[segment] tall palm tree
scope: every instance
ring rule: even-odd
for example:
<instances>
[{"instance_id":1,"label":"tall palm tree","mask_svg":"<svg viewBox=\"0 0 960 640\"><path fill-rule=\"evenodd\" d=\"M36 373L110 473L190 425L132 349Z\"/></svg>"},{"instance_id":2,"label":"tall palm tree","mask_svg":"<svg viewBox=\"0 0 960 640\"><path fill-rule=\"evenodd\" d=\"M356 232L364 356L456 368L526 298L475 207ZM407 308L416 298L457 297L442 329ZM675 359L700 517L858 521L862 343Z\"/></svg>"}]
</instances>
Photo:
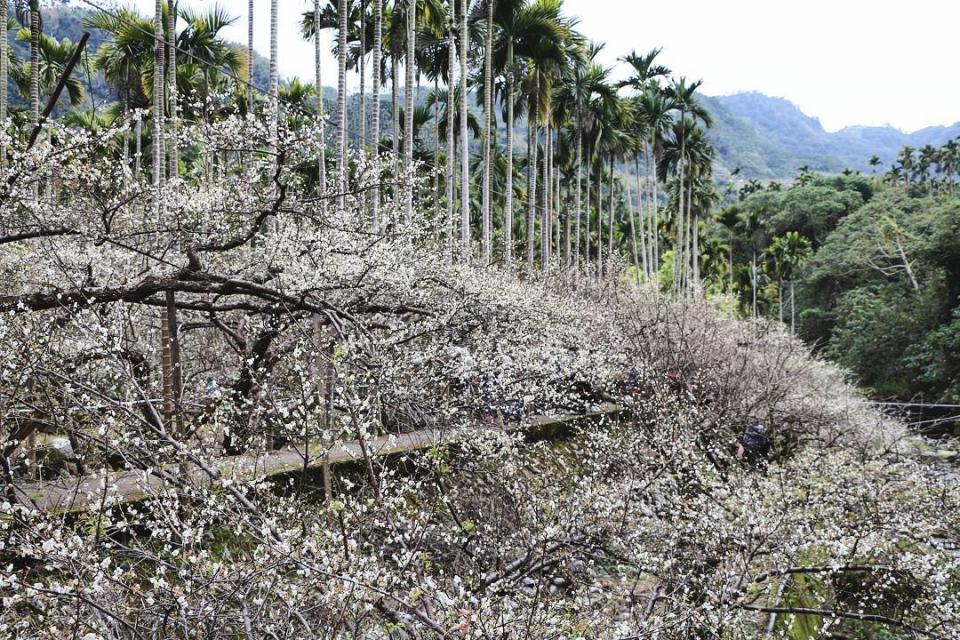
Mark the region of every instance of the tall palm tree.
<instances>
[{"instance_id":1,"label":"tall palm tree","mask_svg":"<svg viewBox=\"0 0 960 640\"><path fill-rule=\"evenodd\" d=\"M898 160L903 174L905 186L910 187L911 181L916 165L915 148L907 146L902 149L898 155Z\"/></svg>"},{"instance_id":2,"label":"tall palm tree","mask_svg":"<svg viewBox=\"0 0 960 640\"><path fill-rule=\"evenodd\" d=\"M791 287L791 303L792 301L794 280L800 268L806 261L812 252L811 242L796 231L789 231L783 236L774 238L771 244L766 251L769 260L766 264L773 272L778 284L778 297L779 321L784 322L783 297L785 283L789 283ZM791 309L791 327L793 331L795 324L794 312Z\"/></svg>"},{"instance_id":3,"label":"tall palm tree","mask_svg":"<svg viewBox=\"0 0 960 640\"><path fill-rule=\"evenodd\" d=\"M556 108L567 112L569 124L573 129L575 163L576 167L575 212L573 252L573 267L579 271L581 252L581 221L584 216L582 194L584 148L586 135L591 141L596 129L595 112L596 106L613 98L614 90L608 83L609 70L594 61L604 46L591 43L586 47L581 49L571 62L568 74L564 79L554 97ZM587 208L589 211L589 194L587 200Z\"/></svg>"},{"instance_id":4,"label":"tall palm tree","mask_svg":"<svg viewBox=\"0 0 960 640\"><path fill-rule=\"evenodd\" d=\"M677 231L677 249L675 253L675 265L677 269L676 273L680 273L686 263L685 255L686 232L688 225L685 216L685 182L684 177L685 167L687 115L691 116L694 122L701 120L708 126L712 126L712 118L709 113L696 98L696 93L702 84L702 79L688 84L685 76L673 81L667 90L667 94L671 97L675 104L675 108L679 111L680 137L679 165L678 169L680 190L679 192L678 217L680 224ZM681 276L675 283L683 281Z\"/></svg>"},{"instance_id":5,"label":"tall palm tree","mask_svg":"<svg viewBox=\"0 0 960 640\"><path fill-rule=\"evenodd\" d=\"M649 99L645 104L642 97L646 94L660 95L660 91L657 83L660 78L668 77L671 72L669 68L656 62L661 50L655 47L642 56L633 51L622 59L631 67L631 75L620 85L632 88L636 91L633 128L638 142L634 158L640 207L641 247L644 254L645 274L648 279L653 280L656 269L656 260L654 254L657 250L658 244L655 237L657 228L656 217L652 211L646 215L643 209L643 193L640 166L640 154L645 155L648 164L655 159L656 138L662 135L668 124L669 105ZM649 200L652 210L657 207L656 188L656 168L653 167L653 192ZM648 138L654 141L647 145Z\"/></svg>"},{"instance_id":6,"label":"tall palm tree","mask_svg":"<svg viewBox=\"0 0 960 640\"><path fill-rule=\"evenodd\" d=\"M505 156L504 220L503 224L504 244L503 262L509 266L513 260L514 184L514 141L515 119L518 114L518 108L522 109L522 101L518 92L519 81L523 79L523 69L541 46L541 41L559 42L566 38L565 26L560 19L559 3L539 0L496 0L493 7L493 31L488 30L490 50L491 84L497 77L503 81L494 85L504 106L505 134ZM492 128L496 121L491 105ZM491 102L496 96L490 95Z\"/></svg>"}]
</instances>

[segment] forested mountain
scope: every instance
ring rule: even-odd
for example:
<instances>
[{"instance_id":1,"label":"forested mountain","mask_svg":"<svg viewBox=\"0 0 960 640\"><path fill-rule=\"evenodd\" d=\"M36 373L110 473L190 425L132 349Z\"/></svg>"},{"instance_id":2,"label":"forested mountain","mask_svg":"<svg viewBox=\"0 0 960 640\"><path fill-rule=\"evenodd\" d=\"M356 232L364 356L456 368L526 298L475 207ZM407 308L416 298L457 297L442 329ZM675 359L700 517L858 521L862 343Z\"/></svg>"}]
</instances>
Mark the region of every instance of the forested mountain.
<instances>
[{"instance_id":1,"label":"forested mountain","mask_svg":"<svg viewBox=\"0 0 960 640\"><path fill-rule=\"evenodd\" d=\"M949 126L927 128L911 133L904 133L890 126L879 127L853 126L834 132L826 132L818 119L807 115L788 100L751 92L719 97L704 97L704 103L717 121L709 134L717 149L721 163L729 170L739 166L746 178L785 178L795 175L800 167L807 166L816 171L839 172L848 168L865 172L873 170L868 163L873 154L878 156L884 165L889 165L903 147L921 147L927 145L941 145L960 134L960 123Z\"/></svg>"}]
</instances>

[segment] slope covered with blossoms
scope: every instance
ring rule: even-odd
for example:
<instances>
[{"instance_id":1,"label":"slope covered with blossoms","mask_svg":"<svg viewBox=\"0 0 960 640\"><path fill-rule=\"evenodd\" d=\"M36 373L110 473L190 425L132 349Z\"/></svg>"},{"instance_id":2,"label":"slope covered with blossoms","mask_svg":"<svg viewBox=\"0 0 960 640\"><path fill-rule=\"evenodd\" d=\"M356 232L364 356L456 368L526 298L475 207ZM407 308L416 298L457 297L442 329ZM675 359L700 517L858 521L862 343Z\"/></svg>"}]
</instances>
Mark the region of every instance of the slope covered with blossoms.
<instances>
[{"instance_id":1,"label":"slope covered with blossoms","mask_svg":"<svg viewBox=\"0 0 960 640\"><path fill-rule=\"evenodd\" d=\"M148 187L106 152L118 134L60 130L56 142L17 156L2 171L0 350L4 355L0 392L5 487L0 554L0 629L16 638L259 637L398 638L419 637L748 638L770 633L893 633L895 637L951 638L960 633L960 561L950 550L960 536L958 494L943 470L916 462L911 437L862 402L836 369L810 357L800 343L773 326L735 321L700 299L669 299L621 275L614 259L603 279L555 264L536 275L453 259L421 185L388 160L352 159L350 193L315 185L316 137L304 129L273 134L248 119L230 118L180 130L184 141L203 140L204 172ZM243 481L217 473L220 459L289 447L313 456L340 443L428 429L444 431L444 441L428 450L331 469ZM149 474L176 464L195 465L210 476L203 484L167 473L165 490L130 505L102 502L80 515L41 511L20 488L53 477L79 479L126 467ZM505 428L532 415L586 413L604 402L620 406L617 417L535 437ZM738 434L757 420L767 424L774 445L768 468L747 468L734 456ZM409 187L419 203L409 220L402 202ZM376 186L382 199L376 221L369 205ZM478 423L503 429L469 430Z\"/></svg>"}]
</instances>

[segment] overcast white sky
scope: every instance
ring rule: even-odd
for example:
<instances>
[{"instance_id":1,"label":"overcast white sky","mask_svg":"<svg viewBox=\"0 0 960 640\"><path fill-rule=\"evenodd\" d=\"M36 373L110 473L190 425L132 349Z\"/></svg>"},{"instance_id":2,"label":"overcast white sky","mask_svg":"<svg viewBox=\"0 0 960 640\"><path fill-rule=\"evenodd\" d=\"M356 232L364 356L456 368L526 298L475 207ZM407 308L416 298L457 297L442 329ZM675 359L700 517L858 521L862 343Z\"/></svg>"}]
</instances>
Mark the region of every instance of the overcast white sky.
<instances>
[{"instance_id":1,"label":"overcast white sky","mask_svg":"<svg viewBox=\"0 0 960 640\"><path fill-rule=\"evenodd\" d=\"M854 124L874 125L891 124L908 132L925 126L960 122L960 84L957 80L957 64L960 59L960 4L954 0L670 0L657 3L640 0L565 0L567 12L580 18L580 30L592 39L606 43L603 62L612 65L626 52L663 46L662 61L680 75L704 79L703 92L714 95L754 90L791 100L831 130ZM297 26L300 14L312 5L312 0L280 0L280 73L312 79L312 47L300 38ZM240 20L227 34L230 39L246 42L247 0L219 0ZM256 0L257 49L266 55L269 41L269 0ZM324 85L335 85L335 61L328 55L325 60ZM151 12L155 0L129 0L145 13ZM196 6L210 5L213 0L180 0Z\"/></svg>"}]
</instances>

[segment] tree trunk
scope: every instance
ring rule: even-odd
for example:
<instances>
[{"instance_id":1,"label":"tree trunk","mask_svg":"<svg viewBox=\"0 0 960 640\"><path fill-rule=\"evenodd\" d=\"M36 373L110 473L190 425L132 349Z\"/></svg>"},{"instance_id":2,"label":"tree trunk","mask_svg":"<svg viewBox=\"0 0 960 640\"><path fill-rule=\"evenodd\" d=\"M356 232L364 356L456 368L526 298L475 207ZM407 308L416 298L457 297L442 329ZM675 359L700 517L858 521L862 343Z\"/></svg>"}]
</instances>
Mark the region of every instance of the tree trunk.
<instances>
[{"instance_id":1,"label":"tree trunk","mask_svg":"<svg viewBox=\"0 0 960 640\"><path fill-rule=\"evenodd\" d=\"M639 154L635 156L636 183L639 215L640 239L640 252L642 268L640 272L645 280L650 281L647 235L647 222L643 206L643 190L641 176L641 168ZM631 213L631 226L634 224L633 214ZM628 190L628 201L630 197ZM633 241L636 243L636 236ZM631 204L631 211L632 213L633 209Z\"/></svg>"},{"instance_id":2,"label":"tree trunk","mask_svg":"<svg viewBox=\"0 0 960 640\"><path fill-rule=\"evenodd\" d=\"M366 0L361 0L360 13L360 44L359 67L359 77L360 85L359 89L360 105L359 113L360 149L367 149L367 128L366 87L366 55L367 51L366 34Z\"/></svg>"},{"instance_id":3,"label":"tree trunk","mask_svg":"<svg viewBox=\"0 0 960 640\"><path fill-rule=\"evenodd\" d=\"M566 191L566 197L564 200L564 221L565 229L564 264L567 269L572 265L573 254L572 221L570 211L570 185L568 181ZM558 186L560 182L560 177L558 174Z\"/></svg>"},{"instance_id":4,"label":"tree trunk","mask_svg":"<svg viewBox=\"0 0 960 640\"><path fill-rule=\"evenodd\" d=\"M507 43L507 112L506 135L506 184L504 220L504 262L508 269L512 266L513 252L513 200L514 130L514 92L515 78L513 66L514 62L514 45L511 37Z\"/></svg>"},{"instance_id":5,"label":"tree trunk","mask_svg":"<svg viewBox=\"0 0 960 640\"><path fill-rule=\"evenodd\" d=\"M434 101L432 118L433 118L434 149L433 166L433 188L434 208L432 225L434 233L434 245L438 248L442 236L443 218L441 214L442 200L442 195L440 191L440 172L439 161L441 149L440 130L439 73L434 78Z\"/></svg>"},{"instance_id":6,"label":"tree trunk","mask_svg":"<svg viewBox=\"0 0 960 640\"><path fill-rule=\"evenodd\" d=\"M627 204L630 226L632 242L632 254L634 266L637 272L637 279L638 285L642 284L644 274L641 270L641 265L639 257L637 236L635 220L635 212L632 200L630 186L630 181L626 179L626 192Z\"/></svg>"},{"instance_id":7,"label":"tree trunk","mask_svg":"<svg viewBox=\"0 0 960 640\"><path fill-rule=\"evenodd\" d=\"M597 183L597 209L598 213L597 226L598 239L597 244L597 250L596 275L598 280L602 277L604 261L603 254L603 224L604 220L603 207L603 158L601 153L598 157L599 173Z\"/></svg>"},{"instance_id":8,"label":"tree trunk","mask_svg":"<svg viewBox=\"0 0 960 640\"><path fill-rule=\"evenodd\" d=\"M408 0L407 4L406 35L405 79L404 107L405 111L404 138L404 222L408 225L412 224L413 214L414 177L412 174L413 170L414 124L414 89L416 58L416 18L417 0Z\"/></svg>"},{"instance_id":9,"label":"tree trunk","mask_svg":"<svg viewBox=\"0 0 960 640\"><path fill-rule=\"evenodd\" d=\"M8 107L8 94L7 87L9 71L8 65L9 51L9 47L7 23L6 17L8 13L8 4L7 0L0 0L0 13L3 17L2 24L0 24L0 125L5 133L7 128L6 123ZM0 167L6 166L6 145L0 145ZM128 167L124 163L124 171Z\"/></svg>"},{"instance_id":10,"label":"tree trunk","mask_svg":"<svg viewBox=\"0 0 960 640\"><path fill-rule=\"evenodd\" d=\"M544 133L543 178L542 198L543 202L541 217L540 249L541 269L544 275L548 274L549 266L550 235L552 227L550 216L550 193L552 188L550 178L549 168L551 152L551 128L549 119L545 122Z\"/></svg>"},{"instance_id":11,"label":"tree trunk","mask_svg":"<svg viewBox=\"0 0 960 640\"><path fill-rule=\"evenodd\" d=\"M579 272L580 262L581 220L583 216L582 209L582 148L583 142L582 129L577 122L576 145L576 161L577 170L576 179L575 212L576 218L574 226L574 260L573 264L575 272Z\"/></svg>"},{"instance_id":12,"label":"tree trunk","mask_svg":"<svg viewBox=\"0 0 960 640\"><path fill-rule=\"evenodd\" d=\"M612 263L615 229L615 183L614 166L615 162L612 153L609 160L609 184L608 199L609 215L608 244L607 259L608 263L607 274L610 275L610 267Z\"/></svg>"},{"instance_id":13,"label":"tree trunk","mask_svg":"<svg viewBox=\"0 0 960 640\"><path fill-rule=\"evenodd\" d=\"M655 135L651 135L650 150L651 168L650 175L652 192L651 205L652 210L651 223L652 259L651 267L651 271L653 282L657 284L660 264L659 224L658 209L658 188L656 142Z\"/></svg>"},{"instance_id":14,"label":"tree trunk","mask_svg":"<svg viewBox=\"0 0 960 640\"><path fill-rule=\"evenodd\" d=\"M528 123L528 195L527 220L527 273L532 275L534 262L536 205L538 140L538 117L536 96L532 96L529 110ZM540 82L534 82L535 88Z\"/></svg>"},{"instance_id":15,"label":"tree trunk","mask_svg":"<svg viewBox=\"0 0 960 640\"><path fill-rule=\"evenodd\" d=\"M318 153L317 165L318 169L318 189L321 196L320 203L321 211L325 210L325 196L327 187L326 178L326 150L325 121L322 76L322 54L320 8L320 0L314 0L314 42L315 86L317 103Z\"/></svg>"},{"instance_id":16,"label":"tree trunk","mask_svg":"<svg viewBox=\"0 0 960 640\"><path fill-rule=\"evenodd\" d=\"M30 30L30 100L31 128L35 130L39 122L39 53L40 31L40 14L38 9L31 5L30 18L31 23ZM32 196L35 203L39 198L38 187L35 180L32 184Z\"/></svg>"},{"instance_id":17,"label":"tree trunk","mask_svg":"<svg viewBox=\"0 0 960 640\"><path fill-rule=\"evenodd\" d=\"M253 84L254 78L253 72L254 64L254 0L248 0L248 30L247 57L248 61L247 76L247 111L252 117L254 110L254 88ZM317 5L315 1L315 11Z\"/></svg>"},{"instance_id":18,"label":"tree trunk","mask_svg":"<svg viewBox=\"0 0 960 640\"><path fill-rule=\"evenodd\" d=\"M678 292L683 280L684 260L684 251L686 239L683 237L686 227L684 211L684 181L685 131L685 112L682 108L680 113L681 135L681 148L679 160L679 188L678 225L677 254L674 264L678 267L679 275L676 271L674 275L675 292Z\"/></svg>"},{"instance_id":19,"label":"tree trunk","mask_svg":"<svg viewBox=\"0 0 960 640\"><path fill-rule=\"evenodd\" d=\"M279 80L278 67L278 0L271 0L270 33L270 54L269 77L269 111L270 143L272 148L276 149L278 141L279 112L278 87Z\"/></svg>"},{"instance_id":20,"label":"tree trunk","mask_svg":"<svg viewBox=\"0 0 960 640\"><path fill-rule=\"evenodd\" d=\"M169 164L167 178L177 178L179 171L178 135L178 102L176 48L176 29L178 2L173 2L168 11L168 41L172 46L168 46L167 69L168 82L167 95L169 114L169 126L168 158Z\"/></svg>"},{"instance_id":21,"label":"tree trunk","mask_svg":"<svg viewBox=\"0 0 960 640\"><path fill-rule=\"evenodd\" d=\"M460 33L460 106L461 171L461 257L463 262L467 263L470 259L470 201L469 164L468 113L468 74L467 65L469 48L468 13L469 0L461 0Z\"/></svg>"},{"instance_id":22,"label":"tree trunk","mask_svg":"<svg viewBox=\"0 0 960 640\"><path fill-rule=\"evenodd\" d=\"M591 275L590 258L591 241L590 236L590 222L591 218L590 214L591 196L592 170L592 152L587 154L586 161L587 166L585 192L585 213L584 252L584 272L588 277Z\"/></svg>"},{"instance_id":23,"label":"tree trunk","mask_svg":"<svg viewBox=\"0 0 960 640\"><path fill-rule=\"evenodd\" d=\"M373 158L379 159L380 118L381 67L383 8L383 0L374 0L374 35L372 65L373 72L371 100L371 124L369 152ZM379 184L380 180L378 176L371 190L371 215L373 226L375 230L379 228L379 209L380 199Z\"/></svg>"},{"instance_id":24,"label":"tree trunk","mask_svg":"<svg viewBox=\"0 0 960 640\"><path fill-rule=\"evenodd\" d=\"M142 149L143 121L142 116L138 113L135 123L134 132L135 139L134 158L134 174L136 179L139 180L142 166Z\"/></svg>"},{"instance_id":25,"label":"tree trunk","mask_svg":"<svg viewBox=\"0 0 960 640\"><path fill-rule=\"evenodd\" d=\"M455 35L456 15L455 10L456 4L455 0L450 0L450 6L448 18L448 92L445 112L446 120L446 136L447 150L446 167L447 233L447 240L446 247L448 263L452 263L453 259L455 242L455 212L456 206L454 189L455 179L455 162L456 150L454 124L454 112L456 84L455 80L456 68L456 40Z\"/></svg>"},{"instance_id":26,"label":"tree trunk","mask_svg":"<svg viewBox=\"0 0 960 640\"><path fill-rule=\"evenodd\" d=\"M490 191L492 152L491 146L492 134L491 129L496 120L493 110L493 103L492 56L495 0L487 0L487 18L484 72L484 87L485 91L484 112L483 168L482 187L483 261L484 265L489 265L492 260L492 238L491 195Z\"/></svg>"},{"instance_id":27,"label":"tree trunk","mask_svg":"<svg viewBox=\"0 0 960 640\"><path fill-rule=\"evenodd\" d=\"M155 31L154 42L154 54L153 95L152 184L158 190L162 182L163 150L163 143L164 77L163 70L165 61L163 39L162 0L156 0L154 26ZM157 210L159 213L159 193L155 194L157 200Z\"/></svg>"},{"instance_id":28,"label":"tree trunk","mask_svg":"<svg viewBox=\"0 0 960 640\"><path fill-rule=\"evenodd\" d=\"M791 280L790 285L790 303L791 325L791 333L795 335L795 282Z\"/></svg>"},{"instance_id":29,"label":"tree trunk","mask_svg":"<svg viewBox=\"0 0 960 640\"><path fill-rule=\"evenodd\" d=\"M560 186L561 175L556 166L556 157L551 159L551 169L552 179L554 183L554 189L551 196L552 209L551 218L553 222L553 242L549 252L551 260L555 254L561 256L561 264L568 256L568 252L564 253L562 243L561 203ZM558 131L553 144L558 146L559 142Z\"/></svg>"},{"instance_id":30,"label":"tree trunk","mask_svg":"<svg viewBox=\"0 0 960 640\"><path fill-rule=\"evenodd\" d=\"M337 128L337 174L338 210L341 215L345 213L347 181L347 95L346 78L347 56L347 18L348 0L339 0L338 11L338 78L337 111L338 115ZM274 5L278 0L273 0Z\"/></svg>"},{"instance_id":31,"label":"tree trunk","mask_svg":"<svg viewBox=\"0 0 960 640\"><path fill-rule=\"evenodd\" d=\"M392 153L394 161L393 165L394 175L399 174L401 163L400 142L400 113L397 83L399 78L399 65L398 61L399 51L399 47L394 45L393 55L391 57L391 88L392 92L391 97L392 119ZM394 189L394 205L399 203L398 191L396 187ZM394 222L396 222L397 208L398 207L394 206Z\"/></svg>"},{"instance_id":32,"label":"tree trunk","mask_svg":"<svg viewBox=\"0 0 960 640\"><path fill-rule=\"evenodd\" d=\"M779 322L783 323L784 318L783 313L783 284L782 280L778 282L778 306Z\"/></svg>"}]
</instances>

